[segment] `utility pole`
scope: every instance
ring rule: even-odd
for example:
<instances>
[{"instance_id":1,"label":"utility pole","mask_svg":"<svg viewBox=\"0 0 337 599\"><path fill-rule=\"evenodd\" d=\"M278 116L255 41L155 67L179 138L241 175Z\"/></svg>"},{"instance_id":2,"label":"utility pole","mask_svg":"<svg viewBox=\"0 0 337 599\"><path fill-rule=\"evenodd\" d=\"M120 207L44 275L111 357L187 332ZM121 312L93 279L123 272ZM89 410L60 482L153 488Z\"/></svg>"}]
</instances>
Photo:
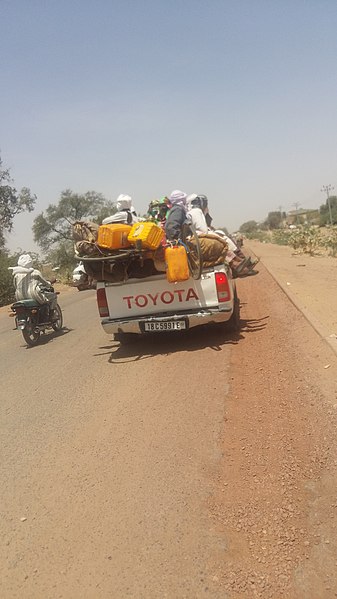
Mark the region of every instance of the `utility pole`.
<instances>
[{"instance_id":1,"label":"utility pole","mask_svg":"<svg viewBox=\"0 0 337 599\"><path fill-rule=\"evenodd\" d=\"M330 220L330 224L333 225L332 214L331 208L330 197L329 192L335 188L333 186L329 184L322 187L321 191L326 193L327 195L327 200L329 211Z\"/></svg>"},{"instance_id":2,"label":"utility pole","mask_svg":"<svg viewBox=\"0 0 337 599\"><path fill-rule=\"evenodd\" d=\"M283 228L283 224L282 211L282 206L277 207L279 208L280 218L280 227Z\"/></svg>"},{"instance_id":3,"label":"utility pole","mask_svg":"<svg viewBox=\"0 0 337 599\"><path fill-rule=\"evenodd\" d=\"M299 206L300 206L300 203L299 202L295 202L296 203L293 203L294 208L295 206L295 219L297 225L298 222L298 214L297 214Z\"/></svg>"}]
</instances>

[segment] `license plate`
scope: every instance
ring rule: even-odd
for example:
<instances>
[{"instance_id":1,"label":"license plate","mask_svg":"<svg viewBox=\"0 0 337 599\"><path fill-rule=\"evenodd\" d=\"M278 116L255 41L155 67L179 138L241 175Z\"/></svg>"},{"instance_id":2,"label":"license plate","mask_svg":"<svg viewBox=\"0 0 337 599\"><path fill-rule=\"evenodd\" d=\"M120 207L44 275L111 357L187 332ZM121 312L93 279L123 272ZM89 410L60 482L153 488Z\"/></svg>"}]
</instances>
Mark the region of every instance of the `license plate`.
<instances>
[{"instance_id":1,"label":"license plate","mask_svg":"<svg viewBox=\"0 0 337 599\"><path fill-rule=\"evenodd\" d=\"M186 323L183 319L182 321L170 321L150 322L146 322L144 326L145 331L148 332L162 331L181 330L186 329Z\"/></svg>"}]
</instances>

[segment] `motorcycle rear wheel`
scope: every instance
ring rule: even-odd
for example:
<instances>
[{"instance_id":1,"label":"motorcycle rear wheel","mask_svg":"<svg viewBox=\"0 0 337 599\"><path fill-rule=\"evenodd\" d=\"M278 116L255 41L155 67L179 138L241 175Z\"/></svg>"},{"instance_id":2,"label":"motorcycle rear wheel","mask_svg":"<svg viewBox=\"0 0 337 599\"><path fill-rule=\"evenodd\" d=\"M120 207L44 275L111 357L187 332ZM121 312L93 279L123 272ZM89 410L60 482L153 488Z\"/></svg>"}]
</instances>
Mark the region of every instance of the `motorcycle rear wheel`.
<instances>
[{"instance_id":1,"label":"motorcycle rear wheel","mask_svg":"<svg viewBox=\"0 0 337 599\"><path fill-rule=\"evenodd\" d=\"M22 329L22 334L25 341L29 346L34 346L38 343L40 336L40 331L34 331L32 323L27 323L26 328Z\"/></svg>"},{"instance_id":2,"label":"motorcycle rear wheel","mask_svg":"<svg viewBox=\"0 0 337 599\"><path fill-rule=\"evenodd\" d=\"M59 305L57 303L55 310L55 311L57 314L57 315L53 321L52 326L52 327L54 331L58 331L62 329L63 323L63 318L61 309Z\"/></svg>"}]
</instances>

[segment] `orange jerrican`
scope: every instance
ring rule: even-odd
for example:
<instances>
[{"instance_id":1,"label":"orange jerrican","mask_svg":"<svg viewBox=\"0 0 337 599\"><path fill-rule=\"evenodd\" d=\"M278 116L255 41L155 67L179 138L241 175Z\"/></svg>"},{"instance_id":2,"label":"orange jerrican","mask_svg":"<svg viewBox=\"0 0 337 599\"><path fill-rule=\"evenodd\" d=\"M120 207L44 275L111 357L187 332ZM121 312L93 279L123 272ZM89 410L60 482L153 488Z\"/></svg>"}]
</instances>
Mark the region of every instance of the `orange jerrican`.
<instances>
[{"instance_id":1,"label":"orange jerrican","mask_svg":"<svg viewBox=\"0 0 337 599\"><path fill-rule=\"evenodd\" d=\"M100 247L107 249L121 249L130 247L130 243L128 240L128 236L131 230L131 226L126 224L119 224L115 223L113 224L100 225L98 232L97 245Z\"/></svg>"},{"instance_id":2,"label":"orange jerrican","mask_svg":"<svg viewBox=\"0 0 337 599\"><path fill-rule=\"evenodd\" d=\"M162 228L152 222L145 221L141 221L133 225L131 230L128 236L128 239L131 244L137 245L137 242L141 242L141 246L146 249L155 250L159 247L164 236L164 232Z\"/></svg>"},{"instance_id":3,"label":"orange jerrican","mask_svg":"<svg viewBox=\"0 0 337 599\"><path fill-rule=\"evenodd\" d=\"M165 259L167 267L166 272L167 280L170 282L175 282L188 280L190 276L188 264L187 256L185 248L181 245L170 247L165 248Z\"/></svg>"}]
</instances>

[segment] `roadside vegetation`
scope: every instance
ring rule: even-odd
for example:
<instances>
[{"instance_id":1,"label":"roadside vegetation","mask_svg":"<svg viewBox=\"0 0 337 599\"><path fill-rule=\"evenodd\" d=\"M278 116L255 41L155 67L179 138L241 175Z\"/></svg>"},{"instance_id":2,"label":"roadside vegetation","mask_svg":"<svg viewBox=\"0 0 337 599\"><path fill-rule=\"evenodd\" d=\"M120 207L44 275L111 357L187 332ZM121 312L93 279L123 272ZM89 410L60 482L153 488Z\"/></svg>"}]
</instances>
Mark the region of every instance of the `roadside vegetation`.
<instances>
[{"instance_id":1,"label":"roadside vegetation","mask_svg":"<svg viewBox=\"0 0 337 599\"><path fill-rule=\"evenodd\" d=\"M337 196L329 198L330 208L327 200L318 210L295 210L288 213L282 212L270 212L267 217L263 222L259 223L255 221L248 221L242 224L239 231L247 238L256 240L266 243L274 243L280 245L287 245L293 248L295 252L312 255L317 254L327 254L337 258Z\"/></svg>"},{"instance_id":2,"label":"roadside vegetation","mask_svg":"<svg viewBox=\"0 0 337 599\"><path fill-rule=\"evenodd\" d=\"M33 225L33 234L35 243L41 248L42 258L29 248L23 248L17 253L10 252L6 246L6 235L12 231L15 218L19 213L33 212L37 199L26 186L19 191L15 188L9 169L5 168L0 156L0 306L6 305L14 301L14 291L11 272L7 268L16 265L19 255L23 253L30 253L37 268L39 268L48 280L57 274L57 278L63 283L69 283L72 277L72 272L77 263L74 252L74 246L72 238L72 224L78 220L91 220L98 223L104 218L116 211L115 207L101 194L94 191L89 191L83 194L77 194L68 189L62 192L59 201L55 204L51 204L35 218Z\"/></svg>"}]
</instances>

